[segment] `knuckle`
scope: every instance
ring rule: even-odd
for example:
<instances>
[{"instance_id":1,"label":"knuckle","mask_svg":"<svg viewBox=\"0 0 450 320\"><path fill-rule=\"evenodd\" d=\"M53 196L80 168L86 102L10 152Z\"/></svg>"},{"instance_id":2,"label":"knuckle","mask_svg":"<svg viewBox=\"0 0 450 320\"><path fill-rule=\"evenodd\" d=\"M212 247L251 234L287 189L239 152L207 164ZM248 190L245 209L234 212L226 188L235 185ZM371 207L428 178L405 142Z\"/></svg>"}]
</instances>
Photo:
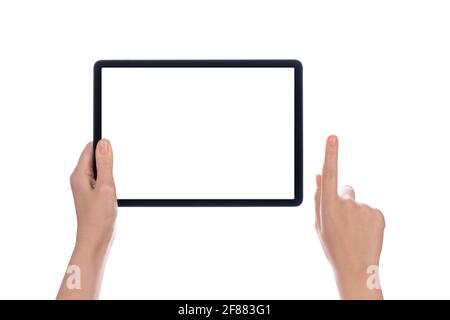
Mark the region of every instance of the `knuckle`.
<instances>
[{"instance_id":1,"label":"knuckle","mask_svg":"<svg viewBox=\"0 0 450 320\"><path fill-rule=\"evenodd\" d=\"M115 192L115 187L113 185L107 184L101 184L96 188L100 194L107 195L114 194Z\"/></svg>"},{"instance_id":2,"label":"knuckle","mask_svg":"<svg viewBox=\"0 0 450 320\"><path fill-rule=\"evenodd\" d=\"M367 205L367 209L371 216L373 216L373 220L379 225L384 227L385 225L385 221L384 216L381 210L377 208L373 208Z\"/></svg>"},{"instance_id":3,"label":"knuckle","mask_svg":"<svg viewBox=\"0 0 450 320\"><path fill-rule=\"evenodd\" d=\"M373 208L368 205L364 203L363 203L360 205L363 212L367 214L373 213Z\"/></svg>"},{"instance_id":4,"label":"knuckle","mask_svg":"<svg viewBox=\"0 0 450 320\"><path fill-rule=\"evenodd\" d=\"M386 223L385 222L385 218L381 210L377 209L374 209L377 219L379 222L381 226L385 227Z\"/></svg>"},{"instance_id":5,"label":"knuckle","mask_svg":"<svg viewBox=\"0 0 450 320\"><path fill-rule=\"evenodd\" d=\"M80 180L79 175L76 169L75 169L70 176L70 179L69 179L71 187L74 188L78 187L80 183Z\"/></svg>"},{"instance_id":6,"label":"knuckle","mask_svg":"<svg viewBox=\"0 0 450 320\"><path fill-rule=\"evenodd\" d=\"M344 209L349 209L354 207L355 206L355 202L351 199L347 199L347 198L345 199L341 199L342 207L343 205Z\"/></svg>"}]
</instances>

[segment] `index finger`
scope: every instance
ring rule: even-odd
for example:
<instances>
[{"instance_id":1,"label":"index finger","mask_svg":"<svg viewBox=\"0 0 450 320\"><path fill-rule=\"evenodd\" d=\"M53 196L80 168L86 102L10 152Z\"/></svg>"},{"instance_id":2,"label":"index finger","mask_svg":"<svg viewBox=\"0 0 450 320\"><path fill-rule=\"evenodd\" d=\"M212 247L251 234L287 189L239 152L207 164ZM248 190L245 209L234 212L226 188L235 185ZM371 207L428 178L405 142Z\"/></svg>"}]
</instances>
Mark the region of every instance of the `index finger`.
<instances>
[{"instance_id":1,"label":"index finger","mask_svg":"<svg viewBox=\"0 0 450 320\"><path fill-rule=\"evenodd\" d=\"M326 145L325 157L323 166L322 181L322 199L336 199L338 196L337 192L338 176L338 139L336 135L332 135L328 137Z\"/></svg>"}]
</instances>

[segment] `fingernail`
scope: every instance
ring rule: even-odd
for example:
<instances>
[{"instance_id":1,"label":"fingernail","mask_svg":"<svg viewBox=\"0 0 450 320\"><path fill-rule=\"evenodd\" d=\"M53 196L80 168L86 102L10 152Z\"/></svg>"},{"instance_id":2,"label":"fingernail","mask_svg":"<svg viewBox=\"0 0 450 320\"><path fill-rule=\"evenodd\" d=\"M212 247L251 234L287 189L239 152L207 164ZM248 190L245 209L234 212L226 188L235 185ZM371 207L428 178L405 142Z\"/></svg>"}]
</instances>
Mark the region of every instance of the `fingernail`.
<instances>
[{"instance_id":1,"label":"fingernail","mask_svg":"<svg viewBox=\"0 0 450 320\"><path fill-rule=\"evenodd\" d=\"M331 135L328 139L328 141L329 145L334 146L337 144L337 137L335 135Z\"/></svg>"},{"instance_id":2,"label":"fingernail","mask_svg":"<svg viewBox=\"0 0 450 320\"><path fill-rule=\"evenodd\" d=\"M99 141L98 145L100 153L104 155L108 153L109 149L109 147L107 142L103 140Z\"/></svg>"}]
</instances>

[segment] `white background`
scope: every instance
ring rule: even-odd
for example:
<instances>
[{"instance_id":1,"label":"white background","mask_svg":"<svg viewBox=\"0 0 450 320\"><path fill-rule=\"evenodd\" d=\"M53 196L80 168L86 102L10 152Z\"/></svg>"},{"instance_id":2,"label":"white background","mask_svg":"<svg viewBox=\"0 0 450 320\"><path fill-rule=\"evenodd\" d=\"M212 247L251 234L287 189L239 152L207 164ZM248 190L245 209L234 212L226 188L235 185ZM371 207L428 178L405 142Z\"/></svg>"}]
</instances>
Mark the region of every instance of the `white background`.
<instances>
[{"instance_id":1,"label":"white background","mask_svg":"<svg viewBox=\"0 0 450 320\"><path fill-rule=\"evenodd\" d=\"M294 78L294 68L106 68L102 69L102 136L114 142L114 177L118 199L294 199Z\"/></svg>"},{"instance_id":2,"label":"white background","mask_svg":"<svg viewBox=\"0 0 450 320\"><path fill-rule=\"evenodd\" d=\"M100 58L298 58L304 65L305 171L305 201L300 208L160 208L120 209L117 237L108 262L102 298L337 298L332 273L315 234L313 206L314 175L321 170L325 137L331 132L340 136L340 182L352 184L356 190L357 198L383 210L387 223L381 263L381 276L386 298L449 298L450 236L449 184L450 178L449 124L450 82L449 9L447 1L222 1L109 1L77 1L71 5L61 1L3 1L0 5L0 126L1 148L0 185L0 298L54 298L73 247L76 222L68 178L84 145L92 137L92 64Z\"/></svg>"}]
</instances>

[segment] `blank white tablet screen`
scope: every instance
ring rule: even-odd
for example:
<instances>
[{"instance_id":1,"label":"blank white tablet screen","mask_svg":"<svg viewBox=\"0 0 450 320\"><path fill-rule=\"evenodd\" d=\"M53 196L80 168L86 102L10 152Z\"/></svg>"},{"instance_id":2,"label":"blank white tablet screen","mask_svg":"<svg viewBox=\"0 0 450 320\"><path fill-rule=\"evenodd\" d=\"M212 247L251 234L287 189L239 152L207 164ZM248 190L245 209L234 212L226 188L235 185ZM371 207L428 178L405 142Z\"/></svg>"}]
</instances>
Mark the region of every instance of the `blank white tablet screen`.
<instances>
[{"instance_id":1,"label":"blank white tablet screen","mask_svg":"<svg viewBox=\"0 0 450 320\"><path fill-rule=\"evenodd\" d=\"M102 137L111 140L114 153L114 174L118 199L294 199L294 68L257 68L253 67L225 68L207 68L103 67L102 72Z\"/></svg>"}]
</instances>

